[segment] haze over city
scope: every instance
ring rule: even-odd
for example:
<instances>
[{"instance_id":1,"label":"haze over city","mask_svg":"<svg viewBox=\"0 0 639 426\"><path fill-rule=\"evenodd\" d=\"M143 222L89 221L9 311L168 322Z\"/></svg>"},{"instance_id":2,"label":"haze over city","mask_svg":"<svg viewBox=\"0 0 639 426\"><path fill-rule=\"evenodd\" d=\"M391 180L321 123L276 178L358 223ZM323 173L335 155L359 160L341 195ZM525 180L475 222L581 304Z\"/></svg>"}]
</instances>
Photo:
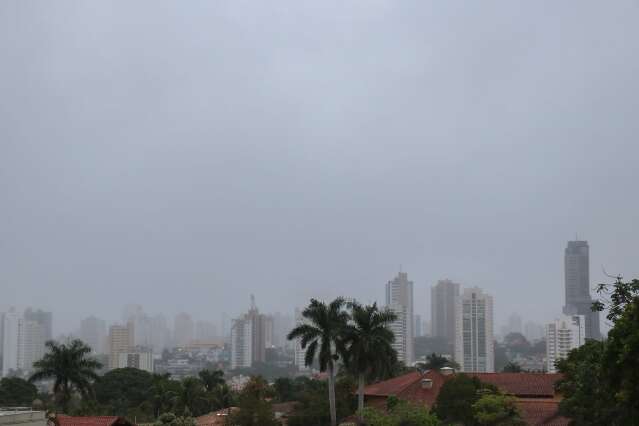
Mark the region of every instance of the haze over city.
<instances>
[{"instance_id":1,"label":"haze over city","mask_svg":"<svg viewBox=\"0 0 639 426\"><path fill-rule=\"evenodd\" d=\"M560 314L564 301L564 248L576 235L590 244L590 284L609 280L601 270L636 278L639 205L637 198L639 109L639 10L634 2L548 2L446 3L367 1L343 2L190 2L188 8L177 2L6 2L0 2L0 311L33 307L53 311L54 334L73 332L89 314L111 321L120 320L124 305L140 303L149 314L163 313L170 320L181 311L217 323L225 312L231 318L247 310L252 293L261 311L291 314L313 297L328 300L340 295L384 303L385 284L403 270L414 283L414 313L430 318L430 287L443 278L483 289L494 297L495 324L504 324L511 312L543 324Z\"/></svg>"}]
</instances>

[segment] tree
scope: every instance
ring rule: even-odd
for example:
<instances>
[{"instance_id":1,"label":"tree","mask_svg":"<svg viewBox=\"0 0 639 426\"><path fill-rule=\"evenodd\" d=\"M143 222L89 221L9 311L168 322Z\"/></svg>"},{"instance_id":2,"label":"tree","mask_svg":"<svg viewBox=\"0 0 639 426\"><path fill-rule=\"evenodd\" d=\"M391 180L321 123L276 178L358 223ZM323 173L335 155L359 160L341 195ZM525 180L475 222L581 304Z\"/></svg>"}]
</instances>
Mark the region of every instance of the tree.
<instances>
[{"instance_id":1,"label":"tree","mask_svg":"<svg viewBox=\"0 0 639 426\"><path fill-rule=\"evenodd\" d=\"M93 382L98 379L96 371L103 366L97 361L89 357L92 349L80 340L76 339L67 344L59 344L50 340L46 344L48 351L42 359L33 364L35 371L28 380L32 382L50 378L54 378L53 392L64 413L68 411L70 401L74 392L76 391L86 398L93 395Z\"/></svg>"},{"instance_id":2,"label":"tree","mask_svg":"<svg viewBox=\"0 0 639 426\"><path fill-rule=\"evenodd\" d=\"M415 338L415 355L418 359L432 353L445 354L452 354L454 349L445 337L437 336L420 336Z\"/></svg>"},{"instance_id":3,"label":"tree","mask_svg":"<svg viewBox=\"0 0 639 426\"><path fill-rule=\"evenodd\" d=\"M193 417L189 416L177 416L173 413L169 412L161 415L158 418L153 424L155 426L196 426L196 421Z\"/></svg>"},{"instance_id":4,"label":"tree","mask_svg":"<svg viewBox=\"0 0 639 426\"><path fill-rule=\"evenodd\" d=\"M328 387L327 381L306 379L298 381L302 389L298 392L297 404L294 411L288 420L288 426L326 426L330 425L331 420L329 404L326 395ZM336 409L337 417L342 418L352 414L356 408L355 391L356 386L351 376L343 376L337 380L335 388L336 400Z\"/></svg>"},{"instance_id":5,"label":"tree","mask_svg":"<svg viewBox=\"0 0 639 426\"><path fill-rule=\"evenodd\" d=\"M483 426L518 426L527 424L521 418L518 410L515 404L515 398L497 393L495 394L485 394L472 406L476 424Z\"/></svg>"},{"instance_id":6,"label":"tree","mask_svg":"<svg viewBox=\"0 0 639 426\"><path fill-rule=\"evenodd\" d=\"M570 352L567 358L558 362L557 367L564 377L555 385L564 397L560 404L560 413L573 419L577 424L590 425L631 425L639 416L639 280L624 282L619 276L613 284L599 284L597 290L602 298L593 304L593 310L598 311L608 310L607 318L613 325L605 342L587 341L585 345Z\"/></svg>"},{"instance_id":7,"label":"tree","mask_svg":"<svg viewBox=\"0 0 639 426\"><path fill-rule=\"evenodd\" d=\"M521 366L515 362L510 361L502 370L503 372L512 373L519 373L523 371Z\"/></svg>"},{"instance_id":8,"label":"tree","mask_svg":"<svg viewBox=\"0 0 639 426\"><path fill-rule=\"evenodd\" d=\"M367 425L374 426L438 426L440 423L436 416L430 413L426 407L399 400L391 409L389 409L386 413L373 408L367 408L363 410L363 417Z\"/></svg>"},{"instance_id":9,"label":"tree","mask_svg":"<svg viewBox=\"0 0 639 426\"><path fill-rule=\"evenodd\" d=\"M278 426L279 424L276 420L270 402L266 401L266 397L269 392L268 385L265 380L260 377L253 377L239 395L239 399L238 410L230 416L230 424L241 426Z\"/></svg>"},{"instance_id":10,"label":"tree","mask_svg":"<svg viewBox=\"0 0 639 426\"><path fill-rule=\"evenodd\" d=\"M107 407L108 414L122 416L126 416L128 411L146 401L151 401L153 398L153 386L154 378L152 374L146 371L134 368L123 368L112 370L106 373L95 386L95 393L97 401Z\"/></svg>"},{"instance_id":11,"label":"tree","mask_svg":"<svg viewBox=\"0 0 639 426\"><path fill-rule=\"evenodd\" d=\"M344 337L347 348L345 360L347 368L356 375L358 382L358 415L362 421L361 417L364 406L364 388L366 376L374 378L395 362L397 358L397 353L393 348L394 334L388 327L398 316L390 310L379 310L376 304L363 306L356 302L352 302L348 305L351 309L351 321L344 330Z\"/></svg>"},{"instance_id":12,"label":"tree","mask_svg":"<svg viewBox=\"0 0 639 426\"><path fill-rule=\"evenodd\" d=\"M420 368L427 370L439 370L445 367L451 367L449 368L459 369L459 365L455 362L450 360L443 356L437 354L433 352L426 357L426 363L420 363Z\"/></svg>"},{"instance_id":13,"label":"tree","mask_svg":"<svg viewBox=\"0 0 639 426\"><path fill-rule=\"evenodd\" d=\"M306 349L305 362L307 366L312 365L316 355L318 356L320 371L326 371L328 376L328 388L331 425L337 426L335 395L335 364L345 352L343 333L350 316L343 309L345 303L343 298L337 298L329 304L313 299L309 305L302 313L307 322L294 328L287 336L289 340L300 339L301 348Z\"/></svg>"},{"instance_id":14,"label":"tree","mask_svg":"<svg viewBox=\"0 0 639 426\"><path fill-rule=\"evenodd\" d=\"M170 374L166 373L167 374L154 374L152 378L152 385L150 389L151 400L154 416L159 417L161 413L169 412L173 408L175 400L176 399L181 387L181 383L178 381L170 379Z\"/></svg>"},{"instance_id":15,"label":"tree","mask_svg":"<svg viewBox=\"0 0 639 426\"><path fill-rule=\"evenodd\" d=\"M188 377L182 380L180 388L175 399L177 408L183 413L188 411L188 412L193 413L197 416L204 414L208 411L208 401L205 394L205 387L202 381L194 377Z\"/></svg>"},{"instance_id":16,"label":"tree","mask_svg":"<svg viewBox=\"0 0 639 426\"><path fill-rule=\"evenodd\" d=\"M37 389L35 385L24 379L16 377L8 377L0 379L0 405L30 406L37 396Z\"/></svg>"},{"instance_id":17,"label":"tree","mask_svg":"<svg viewBox=\"0 0 639 426\"><path fill-rule=\"evenodd\" d=\"M466 425L473 425L475 421L473 406L479 399L482 393L494 393L498 390L492 385L484 383L475 377L470 377L463 373L457 375L444 383L441 388L437 398L434 410L437 415L442 421L450 423L460 423Z\"/></svg>"},{"instance_id":18,"label":"tree","mask_svg":"<svg viewBox=\"0 0 639 426\"><path fill-rule=\"evenodd\" d=\"M216 387L225 383L224 376L224 372L221 370L217 370L213 371L206 369L200 371L198 375L204 386L207 391L213 391Z\"/></svg>"},{"instance_id":19,"label":"tree","mask_svg":"<svg viewBox=\"0 0 639 426\"><path fill-rule=\"evenodd\" d=\"M209 393L208 397L213 407L217 409L227 408L232 406L234 402L234 395L227 384L223 384L217 386L213 391Z\"/></svg>"}]
</instances>

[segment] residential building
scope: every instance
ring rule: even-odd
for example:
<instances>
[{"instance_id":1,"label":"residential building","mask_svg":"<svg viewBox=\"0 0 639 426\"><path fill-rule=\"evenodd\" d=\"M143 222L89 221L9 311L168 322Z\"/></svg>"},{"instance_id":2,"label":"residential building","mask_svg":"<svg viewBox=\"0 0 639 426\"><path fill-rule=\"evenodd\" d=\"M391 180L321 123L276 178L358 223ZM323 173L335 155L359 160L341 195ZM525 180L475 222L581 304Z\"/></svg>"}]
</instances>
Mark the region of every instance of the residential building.
<instances>
[{"instance_id":1,"label":"residential building","mask_svg":"<svg viewBox=\"0 0 639 426\"><path fill-rule=\"evenodd\" d=\"M449 344L453 345L455 341L456 327L456 315L455 311L456 301L460 293L460 285L448 279L443 280L439 280L435 286L431 287L431 335L434 337L441 337L446 339Z\"/></svg>"},{"instance_id":2,"label":"residential building","mask_svg":"<svg viewBox=\"0 0 639 426\"><path fill-rule=\"evenodd\" d=\"M565 250L564 264L565 270L565 305L562 312L566 315L583 315L585 318L585 328L586 338L593 339L601 339L599 313L591 310L593 300L590 293L589 262L589 246L587 241L576 240L578 241L569 241Z\"/></svg>"},{"instance_id":3,"label":"residential building","mask_svg":"<svg viewBox=\"0 0 639 426\"><path fill-rule=\"evenodd\" d=\"M47 332L46 328L46 324L36 321L24 319L23 322L22 332L20 336L19 347L19 358L18 363L21 370L27 373L33 371L33 363L42 359L45 353L45 337Z\"/></svg>"},{"instance_id":4,"label":"residential building","mask_svg":"<svg viewBox=\"0 0 639 426\"><path fill-rule=\"evenodd\" d=\"M114 369L119 368L119 358L121 353L129 353L134 346L134 327L133 322L128 322L126 326L118 325L112 325L109 330L109 368Z\"/></svg>"},{"instance_id":5,"label":"residential building","mask_svg":"<svg viewBox=\"0 0 639 426\"><path fill-rule=\"evenodd\" d=\"M508 321L508 333L516 333L523 334L522 319L520 315L516 313L513 313L509 316Z\"/></svg>"},{"instance_id":6,"label":"residential building","mask_svg":"<svg viewBox=\"0 0 639 426\"><path fill-rule=\"evenodd\" d=\"M415 314L414 317L414 337L420 337L423 335L422 324L422 319L420 315Z\"/></svg>"},{"instance_id":7,"label":"residential building","mask_svg":"<svg viewBox=\"0 0 639 426\"><path fill-rule=\"evenodd\" d=\"M146 371L152 373L154 372L154 360L152 351L140 348L140 349L131 352L121 353L118 354L118 368L134 368Z\"/></svg>"},{"instance_id":8,"label":"residential building","mask_svg":"<svg viewBox=\"0 0 639 426\"><path fill-rule=\"evenodd\" d=\"M12 308L4 315L3 334L3 355L2 376L6 377L21 368L21 345L24 322L24 318Z\"/></svg>"},{"instance_id":9,"label":"residential building","mask_svg":"<svg viewBox=\"0 0 639 426\"><path fill-rule=\"evenodd\" d=\"M195 334L196 340L201 341L210 341L215 340L218 336L216 325L211 322L207 321L200 320L196 322L195 329Z\"/></svg>"},{"instance_id":10,"label":"residential building","mask_svg":"<svg viewBox=\"0 0 639 426\"><path fill-rule=\"evenodd\" d=\"M406 365L412 365L414 362L414 327L413 286L413 282L408 280L407 273L400 271L397 276L386 284L386 306L393 310L398 314L398 319L392 328L399 333L395 335L396 345L400 348L402 352L398 352L398 358L403 361Z\"/></svg>"},{"instance_id":11,"label":"residential building","mask_svg":"<svg viewBox=\"0 0 639 426\"><path fill-rule=\"evenodd\" d=\"M527 321L524 327L524 335L529 342L534 342L544 338L545 336L545 327L541 324L536 323L532 321Z\"/></svg>"},{"instance_id":12,"label":"residential building","mask_svg":"<svg viewBox=\"0 0 639 426\"><path fill-rule=\"evenodd\" d=\"M94 354L102 354L106 352L105 346L107 334L106 322L94 316L90 316L90 317L83 319L80 324L80 339L90 346Z\"/></svg>"},{"instance_id":13,"label":"residential building","mask_svg":"<svg viewBox=\"0 0 639 426\"><path fill-rule=\"evenodd\" d=\"M558 319L553 322L546 325L546 347L547 371L553 373L557 371L556 366L556 362L562 359L565 359L570 351L579 347L585 343L586 335L585 317L582 315L573 315Z\"/></svg>"},{"instance_id":14,"label":"residential building","mask_svg":"<svg viewBox=\"0 0 639 426\"><path fill-rule=\"evenodd\" d=\"M561 374L530 373L523 372L521 373L468 373L469 377L474 377L485 383L493 385L502 393L513 397L524 424L539 426L566 426L570 425L570 419L560 416L558 410L562 395L556 391L555 385L561 378ZM433 407L444 383L457 376L452 369L445 369L437 370L433 369L426 372L415 371L384 381L368 385L364 388L365 402L366 406L383 410L386 409L388 398L392 396L397 399L410 402L419 406Z\"/></svg>"},{"instance_id":15,"label":"residential building","mask_svg":"<svg viewBox=\"0 0 639 426\"><path fill-rule=\"evenodd\" d=\"M174 320L174 342L176 346L185 346L189 344L193 339L194 331L194 324L192 319L190 315L184 312L177 315Z\"/></svg>"},{"instance_id":16,"label":"residential building","mask_svg":"<svg viewBox=\"0 0 639 426\"><path fill-rule=\"evenodd\" d=\"M267 315L260 314L255 304L254 296L251 295L251 307L248 313L232 321L231 338L231 368L246 367L250 367L256 362L265 362L266 358L267 332L267 328L270 323L271 333L272 337L272 322Z\"/></svg>"},{"instance_id":17,"label":"residential building","mask_svg":"<svg viewBox=\"0 0 639 426\"><path fill-rule=\"evenodd\" d=\"M463 372L494 372L494 346L493 323L493 297L485 293L478 287L464 289L461 295L457 298L456 311L455 361L459 364Z\"/></svg>"},{"instance_id":18,"label":"residential building","mask_svg":"<svg viewBox=\"0 0 639 426\"><path fill-rule=\"evenodd\" d=\"M41 325L43 332L43 338L45 342L53 339L53 335L52 328L52 313L48 312L38 309L37 311L30 308L27 308L24 313L24 317L25 321L33 321L38 323Z\"/></svg>"},{"instance_id":19,"label":"residential building","mask_svg":"<svg viewBox=\"0 0 639 426\"><path fill-rule=\"evenodd\" d=\"M169 347L171 338L171 333L164 315L158 314L151 318L151 346L155 354L160 354L164 349Z\"/></svg>"}]
</instances>

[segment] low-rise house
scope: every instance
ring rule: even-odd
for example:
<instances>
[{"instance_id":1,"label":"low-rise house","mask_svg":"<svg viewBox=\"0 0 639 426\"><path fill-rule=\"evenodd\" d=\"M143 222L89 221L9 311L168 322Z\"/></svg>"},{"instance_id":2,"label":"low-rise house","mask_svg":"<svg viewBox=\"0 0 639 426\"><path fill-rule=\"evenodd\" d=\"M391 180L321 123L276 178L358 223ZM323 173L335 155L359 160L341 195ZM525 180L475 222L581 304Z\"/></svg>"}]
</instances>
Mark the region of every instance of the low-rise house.
<instances>
[{"instance_id":1,"label":"low-rise house","mask_svg":"<svg viewBox=\"0 0 639 426\"><path fill-rule=\"evenodd\" d=\"M57 426L136 426L135 424L127 420L123 417L115 416L78 416L56 415L54 423Z\"/></svg>"},{"instance_id":2,"label":"low-rise house","mask_svg":"<svg viewBox=\"0 0 639 426\"><path fill-rule=\"evenodd\" d=\"M517 406L520 410L522 418L528 425L543 426L565 426L569 425L569 420L558 415L558 406L561 396L557 394L554 388L555 383L561 378L561 374L527 373L464 373L469 376L476 377L483 382L494 385L503 393L515 397ZM381 409L385 409L388 396L392 396L418 404L423 404L430 408L434 405L441 388L446 381L453 377L455 373L448 368L440 371L432 370L423 373L416 371L384 381L369 385L364 389L366 405Z\"/></svg>"}]
</instances>

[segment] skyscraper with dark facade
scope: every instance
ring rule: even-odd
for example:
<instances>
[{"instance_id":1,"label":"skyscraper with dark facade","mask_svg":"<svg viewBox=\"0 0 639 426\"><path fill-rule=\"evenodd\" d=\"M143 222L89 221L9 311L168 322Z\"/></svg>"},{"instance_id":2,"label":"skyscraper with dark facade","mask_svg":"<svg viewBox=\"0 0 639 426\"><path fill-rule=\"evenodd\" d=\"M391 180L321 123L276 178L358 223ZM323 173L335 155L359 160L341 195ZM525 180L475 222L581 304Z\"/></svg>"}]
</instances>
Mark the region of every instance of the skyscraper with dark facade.
<instances>
[{"instance_id":1,"label":"skyscraper with dark facade","mask_svg":"<svg viewBox=\"0 0 639 426\"><path fill-rule=\"evenodd\" d=\"M569 241L565 250L565 305L563 309L564 314L569 315L583 315L585 318L585 332L586 338L595 339L601 339L599 319L599 312L593 312L591 308L593 301L590 292L589 263L589 247L587 241Z\"/></svg>"},{"instance_id":2,"label":"skyscraper with dark facade","mask_svg":"<svg viewBox=\"0 0 639 426\"><path fill-rule=\"evenodd\" d=\"M451 345L455 342L456 330L456 317L455 308L456 300L460 294L460 285L449 280L439 280L437 284L431 288L431 319L432 335L435 337L442 337L446 339L447 343Z\"/></svg>"}]
</instances>

